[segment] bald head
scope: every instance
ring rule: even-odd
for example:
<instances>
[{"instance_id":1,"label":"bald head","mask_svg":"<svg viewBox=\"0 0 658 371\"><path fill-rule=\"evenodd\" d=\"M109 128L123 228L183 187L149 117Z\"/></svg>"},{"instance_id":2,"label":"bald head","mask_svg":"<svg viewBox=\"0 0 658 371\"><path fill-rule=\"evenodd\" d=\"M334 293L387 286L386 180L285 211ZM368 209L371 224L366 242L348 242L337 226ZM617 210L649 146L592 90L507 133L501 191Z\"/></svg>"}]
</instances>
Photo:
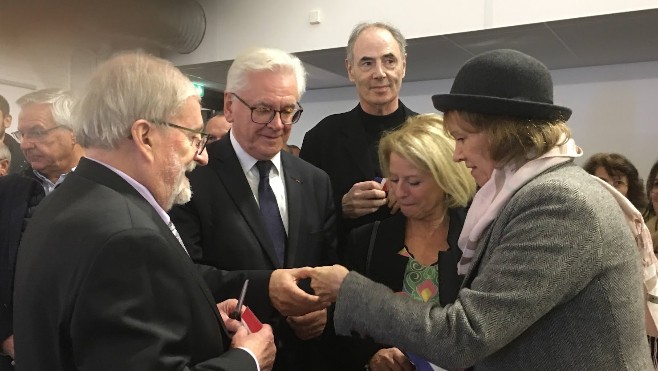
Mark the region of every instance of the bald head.
<instances>
[{"instance_id":1,"label":"bald head","mask_svg":"<svg viewBox=\"0 0 658 371\"><path fill-rule=\"evenodd\" d=\"M207 133L214 137L213 140L219 139L228 133L231 128L231 123L228 122L223 114L220 114L213 117L207 122L205 130Z\"/></svg>"}]
</instances>

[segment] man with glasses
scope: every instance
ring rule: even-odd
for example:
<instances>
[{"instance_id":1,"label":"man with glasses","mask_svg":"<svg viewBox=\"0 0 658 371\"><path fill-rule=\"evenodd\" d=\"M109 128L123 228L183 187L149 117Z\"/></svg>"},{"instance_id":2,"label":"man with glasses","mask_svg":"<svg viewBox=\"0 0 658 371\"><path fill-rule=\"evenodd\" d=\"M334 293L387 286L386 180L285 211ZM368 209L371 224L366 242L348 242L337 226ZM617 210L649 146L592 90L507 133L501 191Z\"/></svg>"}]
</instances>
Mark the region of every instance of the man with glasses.
<instances>
[{"instance_id":1,"label":"man with glasses","mask_svg":"<svg viewBox=\"0 0 658 371\"><path fill-rule=\"evenodd\" d=\"M297 267L331 264L335 262L335 221L329 178L324 172L282 150L294 125L299 119L303 110L299 101L305 89L305 71L299 59L280 50L259 48L247 51L236 58L228 72L226 90L224 94L224 114L233 127L229 134L208 146L209 164L192 172L189 177L195 193L190 203L173 208L170 214L193 258L198 263L217 300L238 295L245 279L250 279L245 302L261 321L272 324L278 349L274 370L318 370L328 366L320 357L322 336L327 320L326 303L320 302L316 296L308 294L297 286Z\"/></svg>"},{"instance_id":2,"label":"man with glasses","mask_svg":"<svg viewBox=\"0 0 658 371\"><path fill-rule=\"evenodd\" d=\"M11 126L12 118L9 105L6 99L0 94L0 143L3 143L7 147L11 154L10 158L11 158L9 169L10 173L20 173L29 167L29 166L25 158L20 149L19 143L10 135L5 131Z\"/></svg>"},{"instance_id":3,"label":"man with glasses","mask_svg":"<svg viewBox=\"0 0 658 371\"><path fill-rule=\"evenodd\" d=\"M58 89L44 89L23 95L16 102L21 108L18 118L18 130L12 133L20 143L20 147L32 169L28 174L38 180L42 185L46 194L50 193L57 186L62 182L70 171L75 168L84 152L82 148L77 142L71 126L70 118L73 105L73 98L69 92Z\"/></svg>"},{"instance_id":4,"label":"man with glasses","mask_svg":"<svg viewBox=\"0 0 658 371\"><path fill-rule=\"evenodd\" d=\"M343 262L345 253L339 248L345 246L349 231L356 227L386 218L398 209L393 198L393 193L386 193L381 183L382 175L378 155L378 143L383 132L393 130L404 122L410 115L417 115L398 100L406 67L406 41L398 29L386 23L359 23L353 30L349 38L345 63L349 78L356 86L359 102L351 111L328 116L306 133L303 142L300 157L327 172L330 176L334 192L336 209L338 217L339 257Z\"/></svg>"},{"instance_id":5,"label":"man with glasses","mask_svg":"<svg viewBox=\"0 0 658 371\"><path fill-rule=\"evenodd\" d=\"M16 365L25 370L246 370L271 370L276 350L271 327L266 326L251 334L238 322L225 316L238 305L235 299L217 304L189 256L166 212L174 204L187 202L191 196L190 184L184 173L207 163L200 99L190 81L169 62L141 53L127 53L112 58L98 68L76 107L73 121L77 137L86 152L76 169L57 190L43 200L29 224L19 250L15 284Z\"/></svg>"}]
</instances>

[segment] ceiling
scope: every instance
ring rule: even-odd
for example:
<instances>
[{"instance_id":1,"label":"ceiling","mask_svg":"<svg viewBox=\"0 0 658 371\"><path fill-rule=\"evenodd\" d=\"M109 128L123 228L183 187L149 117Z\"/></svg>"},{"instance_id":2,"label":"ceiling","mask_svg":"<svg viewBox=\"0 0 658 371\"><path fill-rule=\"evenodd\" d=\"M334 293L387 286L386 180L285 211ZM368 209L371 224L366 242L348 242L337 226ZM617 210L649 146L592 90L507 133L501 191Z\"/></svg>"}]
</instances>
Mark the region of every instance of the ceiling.
<instances>
[{"instance_id":1,"label":"ceiling","mask_svg":"<svg viewBox=\"0 0 658 371\"><path fill-rule=\"evenodd\" d=\"M466 59L485 51L501 48L513 48L533 56L545 63L550 70L568 68L652 61L658 61L658 9L557 21L413 39L408 40L406 82L453 78ZM308 75L307 90L347 86L351 84L346 75L344 64L345 47L295 53L306 65ZM228 70L231 60L179 66L193 81L204 83L208 87L224 90Z\"/></svg>"}]
</instances>

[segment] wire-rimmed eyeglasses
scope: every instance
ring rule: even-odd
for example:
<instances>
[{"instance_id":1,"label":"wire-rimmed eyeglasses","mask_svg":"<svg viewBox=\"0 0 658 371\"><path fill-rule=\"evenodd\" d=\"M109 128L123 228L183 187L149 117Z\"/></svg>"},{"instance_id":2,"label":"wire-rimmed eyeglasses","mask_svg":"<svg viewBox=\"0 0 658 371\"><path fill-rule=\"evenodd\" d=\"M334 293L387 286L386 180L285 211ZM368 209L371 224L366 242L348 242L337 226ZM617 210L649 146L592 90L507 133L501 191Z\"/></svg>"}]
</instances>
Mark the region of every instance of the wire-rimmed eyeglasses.
<instances>
[{"instance_id":1,"label":"wire-rimmed eyeglasses","mask_svg":"<svg viewBox=\"0 0 658 371\"><path fill-rule=\"evenodd\" d=\"M23 140L27 140L40 141L44 140L49 133L59 128L64 127L64 125L57 125L47 129L37 128L31 129L23 132L17 131L11 132L18 142L22 142Z\"/></svg>"},{"instance_id":2,"label":"wire-rimmed eyeglasses","mask_svg":"<svg viewBox=\"0 0 658 371\"><path fill-rule=\"evenodd\" d=\"M154 120L149 120L156 124L169 126L170 127L189 132L196 134L193 138L189 138L192 145L197 148L197 154L200 155L202 154L204 150L209 138L209 134L205 132L199 130L195 130L190 128L164 121Z\"/></svg>"},{"instance_id":3,"label":"wire-rimmed eyeglasses","mask_svg":"<svg viewBox=\"0 0 658 371\"><path fill-rule=\"evenodd\" d=\"M234 96L242 103L251 110L251 120L255 123L265 125L269 124L279 112L281 122L286 125L291 125L299 121L302 113L303 109L300 103L296 101L297 107L290 107L280 110L276 110L270 107L264 106L251 106L235 93L230 93Z\"/></svg>"}]
</instances>

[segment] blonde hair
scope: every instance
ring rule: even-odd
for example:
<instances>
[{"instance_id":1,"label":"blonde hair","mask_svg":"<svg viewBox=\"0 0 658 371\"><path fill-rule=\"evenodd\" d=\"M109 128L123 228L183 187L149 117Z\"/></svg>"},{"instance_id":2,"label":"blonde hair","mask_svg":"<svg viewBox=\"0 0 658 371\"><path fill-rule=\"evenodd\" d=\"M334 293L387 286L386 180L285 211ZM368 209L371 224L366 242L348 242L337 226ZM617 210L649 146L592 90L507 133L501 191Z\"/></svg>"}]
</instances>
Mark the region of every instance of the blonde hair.
<instances>
[{"instance_id":1,"label":"blonde hair","mask_svg":"<svg viewBox=\"0 0 658 371\"><path fill-rule=\"evenodd\" d=\"M382 138L379 145L379 157L384 175L389 177L390 154L395 153L411 163L416 167L431 174L436 183L446 194L446 207L465 207L474 195L476 187L474 180L463 162L455 163L452 159L456 141L447 135L444 129L442 117L433 113L409 117L399 129L386 133Z\"/></svg>"}]
</instances>

